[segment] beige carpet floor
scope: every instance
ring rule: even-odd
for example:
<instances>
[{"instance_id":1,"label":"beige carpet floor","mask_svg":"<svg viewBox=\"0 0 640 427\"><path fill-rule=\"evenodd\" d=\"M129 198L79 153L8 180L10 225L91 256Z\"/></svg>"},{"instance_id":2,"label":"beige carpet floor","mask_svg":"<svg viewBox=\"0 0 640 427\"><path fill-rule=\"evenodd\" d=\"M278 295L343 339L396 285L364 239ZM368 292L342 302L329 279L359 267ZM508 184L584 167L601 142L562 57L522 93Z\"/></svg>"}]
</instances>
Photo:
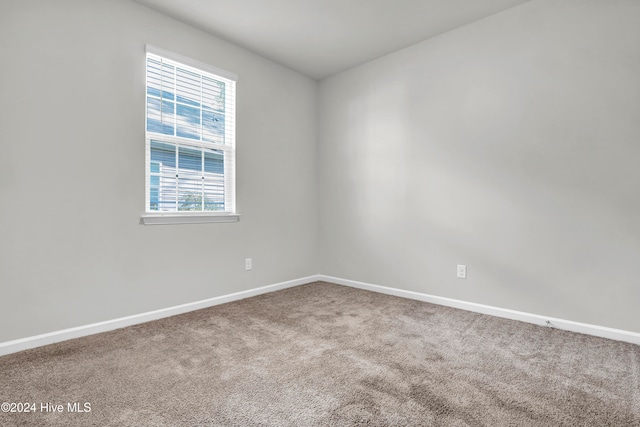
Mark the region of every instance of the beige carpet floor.
<instances>
[{"instance_id":1,"label":"beige carpet floor","mask_svg":"<svg viewBox=\"0 0 640 427\"><path fill-rule=\"evenodd\" d=\"M0 413L0 426L488 426L640 426L640 346L547 328L326 283L317 282L161 320L0 357L0 402L37 403L36 413ZM68 403L90 404L90 412L68 412ZM64 407L62 412L50 412L58 403Z\"/></svg>"}]
</instances>

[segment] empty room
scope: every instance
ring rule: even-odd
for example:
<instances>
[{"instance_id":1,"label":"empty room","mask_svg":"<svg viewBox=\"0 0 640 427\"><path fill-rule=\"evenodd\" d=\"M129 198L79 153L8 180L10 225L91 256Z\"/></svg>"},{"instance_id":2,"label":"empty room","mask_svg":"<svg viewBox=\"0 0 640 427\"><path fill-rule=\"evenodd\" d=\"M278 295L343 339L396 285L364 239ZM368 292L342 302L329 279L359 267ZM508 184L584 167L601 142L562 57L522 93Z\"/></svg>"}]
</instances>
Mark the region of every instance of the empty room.
<instances>
[{"instance_id":1,"label":"empty room","mask_svg":"<svg viewBox=\"0 0 640 427\"><path fill-rule=\"evenodd\" d=\"M0 426L640 426L640 0L0 0Z\"/></svg>"}]
</instances>

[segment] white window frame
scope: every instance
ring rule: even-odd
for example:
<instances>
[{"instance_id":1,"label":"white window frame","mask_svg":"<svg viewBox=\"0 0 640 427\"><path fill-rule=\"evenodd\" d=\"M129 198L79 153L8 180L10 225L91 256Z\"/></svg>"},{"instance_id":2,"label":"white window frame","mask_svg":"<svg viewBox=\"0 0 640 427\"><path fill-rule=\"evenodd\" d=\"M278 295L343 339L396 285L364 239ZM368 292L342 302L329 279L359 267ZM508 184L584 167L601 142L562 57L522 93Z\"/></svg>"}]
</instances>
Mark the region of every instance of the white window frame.
<instances>
[{"instance_id":1,"label":"white window frame","mask_svg":"<svg viewBox=\"0 0 640 427\"><path fill-rule=\"evenodd\" d=\"M237 76L232 73L152 45L146 45L146 52L180 64L186 68L202 74L211 74L214 79L225 81L225 111L231 114L225 114L225 144L217 144L213 142L197 141L181 137L147 131L147 78L145 78L145 211L141 216L141 224L148 225L224 222L238 222L240 215L236 212L235 159L235 84ZM224 154L224 178L225 212L193 211L150 211L150 166L151 162L150 153L151 140L175 144L177 152L178 147L194 147L221 150ZM147 67L145 58L145 71Z\"/></svg>"}]
</instances>

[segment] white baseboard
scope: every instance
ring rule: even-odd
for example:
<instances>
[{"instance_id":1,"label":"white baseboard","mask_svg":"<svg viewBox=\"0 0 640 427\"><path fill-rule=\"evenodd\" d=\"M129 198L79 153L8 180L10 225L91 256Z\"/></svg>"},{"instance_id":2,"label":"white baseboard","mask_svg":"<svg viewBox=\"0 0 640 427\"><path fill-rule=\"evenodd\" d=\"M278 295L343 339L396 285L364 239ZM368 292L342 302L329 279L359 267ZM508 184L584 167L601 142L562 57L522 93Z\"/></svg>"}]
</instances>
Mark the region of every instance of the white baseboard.
<instances>
[{"instance_id":1,"label":"white baseboard","mask_svg":"<svg viewBox=\"0 0 640 427\"><path fill-rule=\"evenodd\" d=\"M626 342L640 345L640 333L621 330L533 314L431 295L318 274L311 276L194 302L111 320L0 343L0 356L45 345L117 329L188 312L271 292L317 281L323 281L365 290L436 304L499 317L531 323L543 326L549 326L548 322L554 328Z\"/></svg>"},{"instance_id":2,"label":"white baseboard","mask_svg":"<svg viewBox=\"0 0 640 427\"><path fill-rule=\"evenodd\" d=\"M190 303L175 306L111 320L86 325L0 343L0 356L9 354L45 345L117 329L180 314L225 303L247 298L320 280L320 275L315 275L239 292Z\"/></svg>"},{"instance_id":3,"label":"white baseboard","mask_svg":"<svg viewBox=\"0 0 640 427\"><path fill-rule=\"evenodd\" d=\"M496 307L453 299L393 288L324 275L319 275L319 280L356 288L411 299L423 301L431 303L499 317L531 323L543 326L549 326L558 329L627 342L640 345L640 333L621 330L566 320L539 315Z\"/></svg>"}]
</instances>

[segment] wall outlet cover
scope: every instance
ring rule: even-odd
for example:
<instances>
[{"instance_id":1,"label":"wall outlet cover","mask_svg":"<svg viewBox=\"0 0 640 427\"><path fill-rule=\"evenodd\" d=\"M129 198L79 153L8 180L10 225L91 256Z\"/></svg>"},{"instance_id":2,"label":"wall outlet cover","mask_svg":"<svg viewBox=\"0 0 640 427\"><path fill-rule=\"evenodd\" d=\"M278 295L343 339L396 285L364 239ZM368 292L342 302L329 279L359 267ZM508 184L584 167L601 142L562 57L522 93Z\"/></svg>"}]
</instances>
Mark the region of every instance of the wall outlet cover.
<instances>
[{"instance_id":1,"label":"wall outlet cover","mask_svg":"<svg viewBox=\"0 0 640 427\"><path fill-rule=\"evenodd\" d=\"M466 278L467 274L467 270L466 265L457 265L457 278L467 279Z\"/></svg>"}]
</instances>

